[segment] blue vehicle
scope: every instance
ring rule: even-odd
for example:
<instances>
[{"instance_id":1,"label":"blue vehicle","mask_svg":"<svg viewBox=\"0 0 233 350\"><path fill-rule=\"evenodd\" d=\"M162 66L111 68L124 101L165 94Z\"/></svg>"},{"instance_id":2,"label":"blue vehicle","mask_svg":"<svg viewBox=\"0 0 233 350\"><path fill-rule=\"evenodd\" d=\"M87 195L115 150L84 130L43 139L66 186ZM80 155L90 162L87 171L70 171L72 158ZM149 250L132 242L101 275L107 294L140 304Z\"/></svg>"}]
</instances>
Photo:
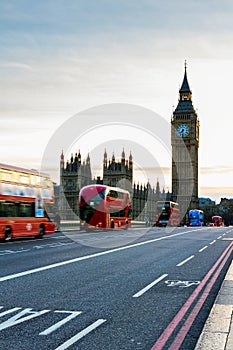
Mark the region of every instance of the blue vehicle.
<instances>
[{"instance_id":1,"label":"blue vehicle","mask_svg":"<svg viewBox=\"0 0 233 350\"><path fill-rule=\"evenodd\" d=\"M189 226L204 226L204 212L202 210L194 209L192 210L190 210L188 214L189 224Z\"/></svg>"}]
</instances>

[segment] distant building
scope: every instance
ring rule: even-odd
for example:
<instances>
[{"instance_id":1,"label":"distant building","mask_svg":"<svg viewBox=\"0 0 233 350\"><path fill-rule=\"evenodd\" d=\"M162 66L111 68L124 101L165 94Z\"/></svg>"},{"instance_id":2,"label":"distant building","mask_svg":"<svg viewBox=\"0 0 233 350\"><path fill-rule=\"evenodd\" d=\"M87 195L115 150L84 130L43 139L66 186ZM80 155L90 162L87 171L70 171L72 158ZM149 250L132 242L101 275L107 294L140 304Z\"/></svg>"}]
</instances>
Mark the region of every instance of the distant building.
<instances>
[{"instance_id":1,"label":"distant building","mask_svg":"<svg viewBox=\"0 0 233 350\"><path fill-rule=\"evenodd\" d=\"M165 190L160 191L159 181L157 180L156 190L148 183L145 185L133 183L133 158L131 152L128 159L126 159L124 149L123 149L120 160L116 160L114 153L111 159L108 159L106 149L104 153L103 166L103 177L92 178L90 156L88 155L87 159L83 161L80 152L76 153L75 156L71 155L71 158L65 163L63 152L62 152L60 160L60 188L58 205L60 216L65 220L74 218L79 215L78 204L78 198L80 190L83 187L94 183L103 184L110 186L123 188L129 191L131 195L132 207L132 217L137 220L151 222L155 221L155 205L158 200L171 199L171 194L164 191Z\"/></svg>"},{"instance_id":2,"label":"distant building","mask_svg":"<svg viewBox=\"0 0 233 350\"><path fill-rule=\"evenodd\" d=\"M70 160L65 163L64 158L63 151L60 159L60 182L59 205L59 210L61 217L67 219L71 219L74 217L74 213L78 216L78 195L81 188L92 183L92 176L89 153L86 160L82 162L80 151L78 153L72 154Z\"/></svg>"},{"instance_id":3,"label":"distant building","mask_svg":"<svg viewBox=\"0 0 233 350\"><path fill-rule=\"evenodd\" d=\"M228 225L233 225L233 198L228 199L226 198L221 198L221 200L218 206L219 208L219 209L218 213L223 217L223 221L225 225L230 226Z\"/></svg>"},{"instance_id":4,"label":"distant building","mask_svg":"<svg viewBox=\"0 0 233 350\"><path fill-rule=\"evenodd\" d=\"M215 201L211 200L210 198L206 198L200 197L199 200L199 207L201 208L205 206L212 206L216 204Z\"/></svg>"},{"instance_id":5,"label":"distant building","mask_svg":"<svg viewBox=\"0 0 233 350\"><path fill-rule=\"evenodd\" d=\"M106 149L104 153L103 168L103 182L104 184L109 186L118 187L129 190L131 193L133 181L133 160L131 152L130 153L129 158L127 161L125 157L125 153L124 148L121 155L121 160L117 161L116 161L114 153L112 156L112 160L108 160Z\"/></svg>"}]
</instances>

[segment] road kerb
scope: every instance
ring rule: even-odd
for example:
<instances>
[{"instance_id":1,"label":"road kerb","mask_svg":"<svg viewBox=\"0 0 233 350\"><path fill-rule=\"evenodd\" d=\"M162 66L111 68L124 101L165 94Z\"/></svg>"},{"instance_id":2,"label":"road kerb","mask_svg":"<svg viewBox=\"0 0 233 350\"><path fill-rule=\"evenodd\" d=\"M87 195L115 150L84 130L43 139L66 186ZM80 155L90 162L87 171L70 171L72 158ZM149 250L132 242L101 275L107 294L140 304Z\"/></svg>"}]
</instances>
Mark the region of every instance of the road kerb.
<instances>
[{"instance_id":1,"label":"road kerb","mask_svg":"<svg viewBox=\"0 0 233 350\"><path fill-rule=\"evenodd\" d=\"M233 262L232 262L223 282L214 304L195 348L195 350L217 350L233 350Z\"/></svg>"}]
</instances>

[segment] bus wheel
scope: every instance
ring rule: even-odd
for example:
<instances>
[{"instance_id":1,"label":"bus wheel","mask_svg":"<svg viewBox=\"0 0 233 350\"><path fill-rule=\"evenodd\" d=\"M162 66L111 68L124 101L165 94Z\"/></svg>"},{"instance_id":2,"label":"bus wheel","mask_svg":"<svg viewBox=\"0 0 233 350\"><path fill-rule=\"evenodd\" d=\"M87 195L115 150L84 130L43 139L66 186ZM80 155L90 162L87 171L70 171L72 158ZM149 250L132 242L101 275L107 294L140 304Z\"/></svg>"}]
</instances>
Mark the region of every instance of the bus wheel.
<instances>
[{"instance_id":1,"label":"bus wheel","mask_svg":"<svg viewBox=\"0 0 233 350\"><path fill-rule=\"evenodd\" d=\"M42 226L39 227L39 232L37 238L41 239L42 237L43 239L44 233L44 227Z\"/></svg>"},{"instance_id":2,"label":"bus wheel","mask_svg":"<svg viewBox=\"0 0 233 350\"><path fill-rule=\"evenodd\" d=\"M10 227L6 227L5 230L4 234L5 240L6 241L10 241L12 239L11 228Z\"/></svg>"}]
</instances>

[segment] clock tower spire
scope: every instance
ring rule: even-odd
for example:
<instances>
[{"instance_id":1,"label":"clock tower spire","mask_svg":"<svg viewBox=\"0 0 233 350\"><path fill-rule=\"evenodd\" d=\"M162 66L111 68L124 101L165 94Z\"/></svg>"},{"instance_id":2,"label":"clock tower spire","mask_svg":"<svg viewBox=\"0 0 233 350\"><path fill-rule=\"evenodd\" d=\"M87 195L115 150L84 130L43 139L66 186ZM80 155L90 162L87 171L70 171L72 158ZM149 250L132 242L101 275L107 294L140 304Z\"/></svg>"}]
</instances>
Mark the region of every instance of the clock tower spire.
<instances>
[{"instance_id":1,"label":"clock tower spire","mask_svg":"<svg viewBox=\"0 0 233 350\"><path fill-rule=\"evenodd\" d=\"M185 60L185 69L183 81L180 89L179 90L179 98L177 106L173 113L171 121L171 134L172 156L172 199L180 204L181 220L185 223L188 210L198 208L198 159L199 137L199 122L197 114L193 106L192 99L192 92L189 86L187 75L187 64Z\"/></svg>"}]
</instances>

